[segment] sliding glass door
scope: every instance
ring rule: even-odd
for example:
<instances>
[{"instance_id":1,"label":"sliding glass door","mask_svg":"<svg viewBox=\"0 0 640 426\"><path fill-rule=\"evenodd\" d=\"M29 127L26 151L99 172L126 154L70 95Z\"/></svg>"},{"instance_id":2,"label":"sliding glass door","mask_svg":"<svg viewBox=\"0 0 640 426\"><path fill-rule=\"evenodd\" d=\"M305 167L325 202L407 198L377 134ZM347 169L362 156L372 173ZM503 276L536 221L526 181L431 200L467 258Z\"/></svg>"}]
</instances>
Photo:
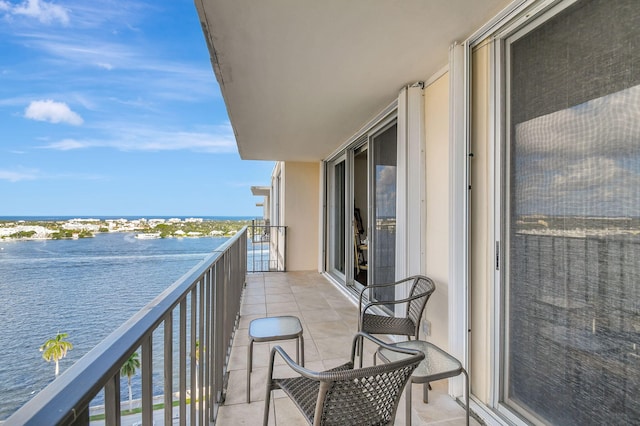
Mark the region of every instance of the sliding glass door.
<instances>
[{"instance_id":1,"label":"sliding glass door","mask_svg":"<svg viewBox=\"0 0 640 426\"><path fill-rule=\"evenodd\" d=\"M359 138L340 155L326 163L327 189L326 268L328 272L347 287L356 292L369 285L395 281L396 267L397 173L397 126L395 118L390 118ZM380 300L393 299L396 295L376 291L372 294L367 293L366 297Z\"/></svg>"},{"instance_id":2,"label":"sliding glass door","mask_svg":"<svg viewBox=\"0 0 640 426\"><path fill-rule=\"evenodd\" d=\"M504 274L503 401L509 409L530 420L547 424L577 425L592 424L637 424L640 418L640 178L640 50L640 9L636 0L585 0L563 4L505 38L502 46L506 67L506 137L503 178L505 215L501 219L507 255Z\"/></svg>"},{"instance_id":3,"label":"sliding glass door","mask_svg":"<svg viewBox=\"0 0 640 426\"><path fill-rule=\"evenodd\" d=\"M348 151L350 157L352 161L351 176L350 206L354 206L351 212L350 240L352 243L351 258L353 262L353 278L351 282L355 290L359 291L370 283L370 250L372 246L370 242L370 217L369 213L370 199L369 193L370 189L369 171L370 167L369 144L366 138L362 138L359 145Z\"/></svg>"},{"instance_id":4,"label":"sliding glass door","mask_svg":"<svg viewBox=\"0 0 640 426\"><path fill-rule=\"evenodd\" d=\"M374 284L388 283L395 281L396 267L396 225L397 165L397 125L394 124L372 136L370 144L373 152L371 164L371 194L372 200L371 221L373 234L371 240L371 263L370 267L371 275L370 282ZM392 300L395 296L392 289L376 289L372 297L376 300Z\"/></svg>"},{"instance_id":5,"label":"sliding glass door","mask_svg":"<svg viewBox=\"0 0 640 426\"><path fill-rule=\"evenodd\" d=\"M328 209L327 213L328 223L328 257L327 261L328 265L327 271L343 282L346 278L346 241L347 236L346 219L346 160L344 155L333 161L328 163L327 167L328 187Z\"/></svg>"}]
</instances>

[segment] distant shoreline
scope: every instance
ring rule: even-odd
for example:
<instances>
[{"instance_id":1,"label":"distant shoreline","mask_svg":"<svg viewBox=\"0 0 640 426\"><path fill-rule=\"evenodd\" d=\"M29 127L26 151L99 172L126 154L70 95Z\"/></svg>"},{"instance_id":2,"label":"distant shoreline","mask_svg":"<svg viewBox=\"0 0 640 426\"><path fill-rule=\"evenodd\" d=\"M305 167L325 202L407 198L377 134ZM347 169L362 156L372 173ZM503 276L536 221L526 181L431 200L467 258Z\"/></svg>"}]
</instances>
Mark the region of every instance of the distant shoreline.
<instances>
[{"instance_id":1,"label":"distant shoreline","mask_svg":"<svg viewBox=\"0 0 640 426\"><path fill-rule=\"evenodd\" d=\"M132 220L147 219L145 220L159 219L163 219L167 220L173 218L177 218L183 220L191 218L201 218L204 220L211 220L218 221L222 220L241 221L260 219L253 216L208 216L186 215L173 215L169 216L163 215L131 215L119 216L107 215L103 216L99 215L71 215L19 216L0 216L0 222L11 221L18 221L23 220L28 222L66 221L75 219L84 220L94 219L103 221L108 220L116 220L121 219Z\"/></svg>"},{"instance_id":2,"label":"distant shoreline","mask_svg":"<svg viewBox=\"0 0 640 426\"><path fill-rule=\"evenodd\" d=\"M254 218L232 217L166 217L138 218L130 219L123 217L110 218L106 217L90 217L86 218L72 217L68 218L63 216L55 217L36 216L28 217L14 217L6 216L0 218L0 241L15 240L21 241L59 239L80 239L94 237L97 233L126 232L135 233L137 238L141 239L170 238L229 237L235 235L243 226L250 225Z\"/></svg>"}]
</instances>

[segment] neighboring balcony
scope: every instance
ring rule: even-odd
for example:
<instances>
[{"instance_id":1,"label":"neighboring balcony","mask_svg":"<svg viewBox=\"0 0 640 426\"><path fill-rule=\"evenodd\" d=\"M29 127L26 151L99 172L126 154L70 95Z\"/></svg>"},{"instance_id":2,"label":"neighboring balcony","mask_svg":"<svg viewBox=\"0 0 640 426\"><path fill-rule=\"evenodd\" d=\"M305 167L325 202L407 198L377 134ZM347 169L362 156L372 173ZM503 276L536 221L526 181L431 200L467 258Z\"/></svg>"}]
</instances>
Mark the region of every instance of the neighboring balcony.
<instances>
[{"instance_id":1,"label":"neighboring balcony","mask_svg":"<svg viewBox=\"0 0 640 426\"><path fill-rule=\"evenodd\" d=\"M342 363L349 358L351 341L358 324L358 309L354 302L317 272L289 272L247 273L248 234L244 229L157 297L8 419L7 425L19 424L130 425L134 424L217 425L259 424L263 416L267 368L270 350L274 344L258 343L254 345L251 402L246 404L246 382L248 326L252 319L268 316L296 315L303 325L306 368L321 371ZM421 402L422 385L413 385L414 398L412 416L414 426L434 423L465 424L465 410L446 393L447 386L445 381L434 382L428 405ZM129 405L128 396L120 376L120 368L132 352L140 352L141 372L133 379L141 382L142 395L134 403L138 413L128 414ZM270 424L288 425L307 424L282 391L276 391L271 404ZM396 425L405 424L404 395L398 408ZM295 354L295 341L278 342L290 353ZM365 345L365 364L371 363L374 348ZM286 366L278 365L277 373L287 374ZM96 396L102 406L96 410Z\"/></svg>"},{"instance_id":2,"label":"neighboring balcony","mask_svg":"<svg viewBox=\"0 0 640 426\"><path fill-rule=\"evenodd\" d=\"M255 219L248 228L249 243L247 247L248 267L247 272L282 272L286 271L286 235L287 227L271 225L269 220L263 220Z\"/></svg>"}]
</instances>

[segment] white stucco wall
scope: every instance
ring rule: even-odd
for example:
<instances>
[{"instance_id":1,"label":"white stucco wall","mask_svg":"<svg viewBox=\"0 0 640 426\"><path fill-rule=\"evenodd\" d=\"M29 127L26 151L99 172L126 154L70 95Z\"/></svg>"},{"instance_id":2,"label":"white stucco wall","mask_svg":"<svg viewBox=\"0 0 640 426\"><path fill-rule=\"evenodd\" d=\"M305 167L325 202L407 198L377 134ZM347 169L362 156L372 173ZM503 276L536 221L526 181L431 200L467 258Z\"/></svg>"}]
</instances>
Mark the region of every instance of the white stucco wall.
<instances>
[{"instance_id":1,"label":"white stucco wall","mask_svg":"<svg viewBox=\"0 0 640 426\"><path fill-rule=\"evenodd\" d=\"M431 324L431 335L427 339L444 348L448 348L448 314L449 254L449 133L449 74L445 74L425 88L425 121L426 215L425 255L426 274L436 282L436 290L427 305L426 318Z\"/></svg>"},{"instance_id":2,"label":"white stucco wall","mask_svg":"<svg viewBox=\"0 0 640 426\"><path fill-rule=\"evenodd\" d=\"M490 360L490 320L491 316L490 283L490 267L493 263L491 258L493 250L490 238L489 193L491 183L489 137L489 102L489 48L487 44L482 44L472 52L471 151L474 155L471 170L470 243L471 249L470 262L471 313L470 318L471 337L470 342L470 372L474 395L484 402L488 402L490 394L490 375L492 371Z\"/></svg>"}]
</instances>

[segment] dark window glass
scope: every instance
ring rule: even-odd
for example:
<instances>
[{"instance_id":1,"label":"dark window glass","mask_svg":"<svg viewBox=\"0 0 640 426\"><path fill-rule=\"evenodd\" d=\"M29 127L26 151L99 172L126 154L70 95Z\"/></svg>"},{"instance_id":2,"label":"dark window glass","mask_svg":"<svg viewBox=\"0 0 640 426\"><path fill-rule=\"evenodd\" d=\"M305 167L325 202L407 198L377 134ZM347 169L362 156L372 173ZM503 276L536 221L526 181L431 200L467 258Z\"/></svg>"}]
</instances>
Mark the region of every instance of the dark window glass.
<instances>
[{"instance_id":1,"label":"dark window glass","mask_svg":"<svg viewBox=\"0 0 640 426\"><path fill-rule=\"evenodd\" d=\"M584 0L576 3L509 45L509 120L508 244L506 350L505 401L522 413L535 416L553 425L640 424L640 3L636 0Z\"/></svg>"}]
</instances>

